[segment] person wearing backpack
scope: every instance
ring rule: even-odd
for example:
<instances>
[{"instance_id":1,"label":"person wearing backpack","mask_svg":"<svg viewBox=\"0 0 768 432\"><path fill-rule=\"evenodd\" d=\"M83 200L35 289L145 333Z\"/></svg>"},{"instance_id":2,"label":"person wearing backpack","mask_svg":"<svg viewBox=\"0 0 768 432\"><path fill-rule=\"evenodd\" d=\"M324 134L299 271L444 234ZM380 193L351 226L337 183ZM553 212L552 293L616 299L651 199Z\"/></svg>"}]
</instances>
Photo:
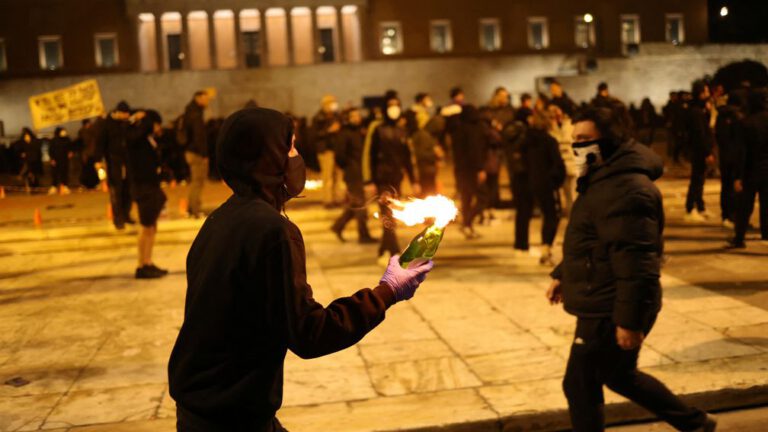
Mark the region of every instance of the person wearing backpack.
<instances>
[{"instance_id":1,"label":"person wearing backpack","mask_svg":"<svg viewBox=\"0 0 768 432\"><path fill-rule=\"evenodd\" d=\"M187 106L183 115L176 124L176 136L178 144L185 148L185 158L190 170L190 183L188 199L188 212L190 217L196 218L202 215L202 201L201 196L209 170L207 133L204 118L204 111L209 103L209 95L204 91L197 91Z\"/></svg>"}]
</instances>

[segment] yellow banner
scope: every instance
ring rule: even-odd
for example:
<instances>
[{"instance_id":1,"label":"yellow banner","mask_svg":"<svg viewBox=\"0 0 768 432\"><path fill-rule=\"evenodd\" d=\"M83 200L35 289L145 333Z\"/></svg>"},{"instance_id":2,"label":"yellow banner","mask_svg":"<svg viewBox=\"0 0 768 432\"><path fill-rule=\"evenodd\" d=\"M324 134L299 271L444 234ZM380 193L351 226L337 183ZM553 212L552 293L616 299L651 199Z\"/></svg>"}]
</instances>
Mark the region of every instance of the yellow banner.
<instances>
[{"instance_id":1,"label":"yellow banner","mask_svg":"<svg viewBox=\"0 0 768 432\"><path fill-rule=\"evenodd\" d=\"M35 130L38 130L52 126L102 115L105 112L97 81L93 80L88 80L59 90L29 97L29 103L30 111Z\"/></svg>"}]
</instances>

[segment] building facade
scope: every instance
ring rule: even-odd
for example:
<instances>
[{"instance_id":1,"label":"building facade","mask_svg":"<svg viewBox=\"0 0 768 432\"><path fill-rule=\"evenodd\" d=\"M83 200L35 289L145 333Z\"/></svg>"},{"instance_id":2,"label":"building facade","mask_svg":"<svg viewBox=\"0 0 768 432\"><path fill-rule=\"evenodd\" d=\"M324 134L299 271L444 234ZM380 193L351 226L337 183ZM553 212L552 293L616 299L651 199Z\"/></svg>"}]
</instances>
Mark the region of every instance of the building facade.
<instances>
[{"instance_id":1,"label":"building facade","mask_svg":"<svg viewBox=\"0 0 768 432\"><path fill-rule=\"evenodd\" d=\"M541 54L565 54L590 59L631 56L641 51L643 43L666 43L674 45L699 45L707 42L707 0L596 1L521 0L235 0L0 0L0 79L124 72L164 73L177 70L223 70L297 66L327 63L350 63L371 60L499 56Z\"/></svg>"}]
</instances>

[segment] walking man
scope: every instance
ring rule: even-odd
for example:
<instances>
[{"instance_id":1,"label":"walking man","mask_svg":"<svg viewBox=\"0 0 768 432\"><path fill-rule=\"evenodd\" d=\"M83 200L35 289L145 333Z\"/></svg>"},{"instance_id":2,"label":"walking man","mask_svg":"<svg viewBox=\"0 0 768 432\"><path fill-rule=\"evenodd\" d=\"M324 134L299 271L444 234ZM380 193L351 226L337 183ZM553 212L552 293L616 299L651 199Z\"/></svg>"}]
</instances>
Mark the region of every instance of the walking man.
<instances>
[{"instance_id":1,"label":"walking man","mask_svg":"<svg viewBox=\"0 0 768 432\"><path fill-rule=\"evenodd\" d=\"M127 165L127 136L131 114L130 106L122 100L114 110L100 123L94 159L98 162L94 165L97 171L102 167L102 158L106 163L107 182L109 186L110 201L113 212L113 224L117 230L123 230L126 223L132 224L136 222L130 218L131 201L129 185L129 173Z\"/></svg>"},{"instance_id":2,"label":"walking man","mask_svg":"<svg viewBox=\"0 0 768 432\"><path fill-rule=\"evenodd\" d=\"M662 383L636 368L641 345L653 326L661 306L660 267L663 245L664 214L661 193L653 183L663 172L662 160L646 147L625 138L626 134L614 111L603 108L590 108L574 120L573 144L579 175L579 196L574 204L563 247L563 260L552 274L554 280L546 294L551 304L563 303L566 311L577 317L576 331L563 384L569 408L573 430L577 432L604 431L604 404L603 385L644 407L679 430L712 432L717 423L703 411L687 406Z\"/></svg>"},{"instance_id":3,"label":"walking man","mask_svg":"<svg viewBox=\"0 0 768 432\"><path fill-rule=\"evenodd\" d=\"M204 116L204 111L209 103L209 94L204 91L197 91L194 95L193 99L186 107L183 119L183 126L185 131L186 145L185 157L190 169L190 185L188 199L188 211L190 216L196 218L202 216L202 202L201 195L209 172L208 149L208 142Z\"/></svg>"}]
</instances>

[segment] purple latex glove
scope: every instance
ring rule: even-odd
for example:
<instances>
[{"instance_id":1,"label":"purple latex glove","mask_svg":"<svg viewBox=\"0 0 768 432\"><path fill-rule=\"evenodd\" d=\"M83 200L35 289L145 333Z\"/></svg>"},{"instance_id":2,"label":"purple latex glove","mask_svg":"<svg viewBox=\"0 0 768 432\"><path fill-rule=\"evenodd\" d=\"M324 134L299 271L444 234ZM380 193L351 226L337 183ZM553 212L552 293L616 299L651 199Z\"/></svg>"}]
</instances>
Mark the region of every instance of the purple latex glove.
<instances>
[{"instance_id":1,"label":"purple latex glove","mask_svg":"<svg viewBox=\"0 0 768 432\"><path fill-rule=\"evenodd\" d=\"M423 260L416 260L410 263L407 269L403 269L398 260L401 255L393 255L390 260L387 268L379 283L384 283L392 289L397 302L412 298L417 288L425 279L428 272L433 268L434 264L432 260L425 261Z\"/></svg>"}]
</instances>

